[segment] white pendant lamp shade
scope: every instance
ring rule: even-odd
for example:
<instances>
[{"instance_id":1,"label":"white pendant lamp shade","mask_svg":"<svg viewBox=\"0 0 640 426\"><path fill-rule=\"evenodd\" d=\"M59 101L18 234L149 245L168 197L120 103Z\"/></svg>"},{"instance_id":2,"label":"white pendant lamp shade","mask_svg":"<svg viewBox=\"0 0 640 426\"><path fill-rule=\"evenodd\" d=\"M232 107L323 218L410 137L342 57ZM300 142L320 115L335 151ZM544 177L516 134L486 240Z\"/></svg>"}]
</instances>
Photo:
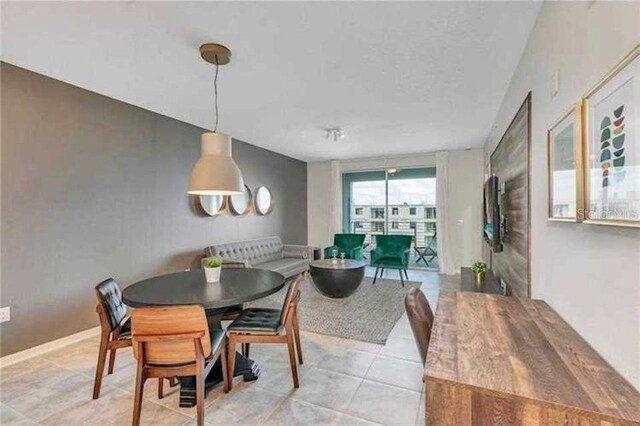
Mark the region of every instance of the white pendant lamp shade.
<instances>
[{"instance_id":1,"label":"white pendant lamp shade","mask_svg":"<svg viewBox=\"0 0 640 426\"><path fill-rule=\"evenodd\" d=\"M195 195L232 195L244 193L244 182L240 170L232 157L231 145L232 143L230 136L223 133L209 132L201 135L201 157L195 165L190 179L188 193Z\"/></svg>"}]
</instances>

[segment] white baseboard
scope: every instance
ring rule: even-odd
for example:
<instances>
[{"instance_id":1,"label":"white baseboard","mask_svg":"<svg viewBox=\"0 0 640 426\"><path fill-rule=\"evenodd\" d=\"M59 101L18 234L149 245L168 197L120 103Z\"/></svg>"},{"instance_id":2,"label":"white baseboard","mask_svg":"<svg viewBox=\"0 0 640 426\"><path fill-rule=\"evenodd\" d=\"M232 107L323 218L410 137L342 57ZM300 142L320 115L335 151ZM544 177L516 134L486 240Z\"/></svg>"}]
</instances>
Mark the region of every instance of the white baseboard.
<instances>
[{"instance_id":1,"label":"white baseboard","mask_svg":"<svg viewBox=\"0 0 640 426\"><path fill-rule=\"evenodd\" d=\"M4 357L0 358L0 368L8 366L43 354L47 353L100 334L100 327L98 326L68 336L45 343Z\"/></svg>"}]
</instances>

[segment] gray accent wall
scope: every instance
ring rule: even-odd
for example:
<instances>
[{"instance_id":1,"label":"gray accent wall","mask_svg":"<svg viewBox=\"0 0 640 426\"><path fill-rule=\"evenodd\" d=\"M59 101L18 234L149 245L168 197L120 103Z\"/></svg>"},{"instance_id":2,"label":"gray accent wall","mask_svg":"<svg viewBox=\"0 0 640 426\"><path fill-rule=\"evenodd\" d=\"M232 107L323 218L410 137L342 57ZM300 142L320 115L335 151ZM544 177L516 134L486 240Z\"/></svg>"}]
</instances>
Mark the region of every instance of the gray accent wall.
<instances>
[{"instance_id":1,"label":"gray accent wall","mask_svg":"<svg viewBox=\"0 0 640 426\"><path fill-rule=\"evenodd\" d=\"M204 247L212 244L275 235L280 235L285 243L304 244L307 238L307 163L239 141L233 142L233 155L251 189L264 184L272 189L276 207L269 216L259 217L254 214L239 218L226 215L214 218L203 215L194 197L185 194L191 169L199 157L200 136L202 129L2 62L1 67L1 257L0 306L11 306L11 321L1 324L1 356L6 355L84 330L98 325L93 287L104 278L113 277L124 287L146 277L186 269L197 263Z\"/></svg>"}]
</instances>

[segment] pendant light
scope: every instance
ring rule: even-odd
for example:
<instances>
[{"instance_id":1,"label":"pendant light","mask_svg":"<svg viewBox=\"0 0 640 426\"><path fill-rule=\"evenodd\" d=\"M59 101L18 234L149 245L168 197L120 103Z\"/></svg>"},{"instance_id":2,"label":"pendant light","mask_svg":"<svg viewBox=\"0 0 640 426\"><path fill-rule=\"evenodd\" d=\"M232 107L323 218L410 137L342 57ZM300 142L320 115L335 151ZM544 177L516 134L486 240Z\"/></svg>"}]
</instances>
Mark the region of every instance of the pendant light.
<instances>
[{"instance_id":1,"label":"pendant light","mask_svg":"<svg viewBox=\"0 0 640 426\"><path fill-rule=\"evenodd\" d=\"M224 46L213 43L208 43L200 47L201 56L206 61L215 65L214 89L215 111L215 126L213 132L206 132L201 135L201 157L194 166L189 183L188 194L199 195L232 195L244 193L244 182L240 170L232 157L232 141L230 136L217 131L218 119L217 85L218 67L229 63L231 56L230 50Z\"/></svg>"}]
</instances>

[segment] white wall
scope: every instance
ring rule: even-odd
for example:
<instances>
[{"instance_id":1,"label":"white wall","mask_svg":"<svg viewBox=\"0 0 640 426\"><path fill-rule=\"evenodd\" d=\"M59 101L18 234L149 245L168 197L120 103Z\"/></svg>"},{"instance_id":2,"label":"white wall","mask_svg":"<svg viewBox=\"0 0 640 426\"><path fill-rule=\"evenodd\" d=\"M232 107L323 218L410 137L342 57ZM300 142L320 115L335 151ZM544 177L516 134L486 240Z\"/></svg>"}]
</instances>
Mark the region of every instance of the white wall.
<instances>
[{"instance_id":1,"label":"white wall","mask_svg":"<svg viewBox=\"0 0 640 426\"><path fill-rule=\"evenodd\" d=\"M473 262L482 258L482 205L483 171L483 151L479 149L465 151L450 151L449 156L449 173L448 180L449 202L449 227L452 231L451 240L453 246L452 251L456 268L463 266L470 266Z\"/></svg>"},{"instance_id":2,"label":"white wall","mask_svg":"<svg viewBox=\"0 0 640 426\"><path fill-rule=\"evenodd\" d=\"M532 90L531 205L531 235L532 297L545 300L624 376L640 390L640 230L581 224L547 222L547 174L546 129L558 118L640 41L640 3L582 2L544 4L499 112L485 147L485 160L495 147L528 92ZM559 70L560 90L555 97L551 97L551 79L555 70Z\"/></svg>"},{"instance_id":3,"label":"white wall","mask_svg":"<svg viewBox=\"0 0 640 426\"><path fill-rule=\"evenodd\" d=\"M332 244L332 237L330 234L330 226L329 222L330 212L330 193L331 171L330 162L316 162L307 164L307 190L308 244L314 246L321 247L325 247Z\"/></svg>"},{"instance_id":4,"label":"white wall","mask_svg":"<svg viewBox=\"0 0 640 426\"><path fill-rule=\"evenodd\" d=\"M450 151L449 158L450 229L453 229L451 241L454 246L452 250L457 269L461 266L467 266L481 257L481 214L483 169L482 150L476 149L465 151ZM330 162L307 163L307 181L308 241L310 245L324 247L331 244L333 237L330 232L329 215L331 169ZM392 167L400 168L415 167L435 167L435 155L431 153L417 155L376 159L346 160L339 163L342 172L386 169Z\"/></svg>"}]
</instances>

